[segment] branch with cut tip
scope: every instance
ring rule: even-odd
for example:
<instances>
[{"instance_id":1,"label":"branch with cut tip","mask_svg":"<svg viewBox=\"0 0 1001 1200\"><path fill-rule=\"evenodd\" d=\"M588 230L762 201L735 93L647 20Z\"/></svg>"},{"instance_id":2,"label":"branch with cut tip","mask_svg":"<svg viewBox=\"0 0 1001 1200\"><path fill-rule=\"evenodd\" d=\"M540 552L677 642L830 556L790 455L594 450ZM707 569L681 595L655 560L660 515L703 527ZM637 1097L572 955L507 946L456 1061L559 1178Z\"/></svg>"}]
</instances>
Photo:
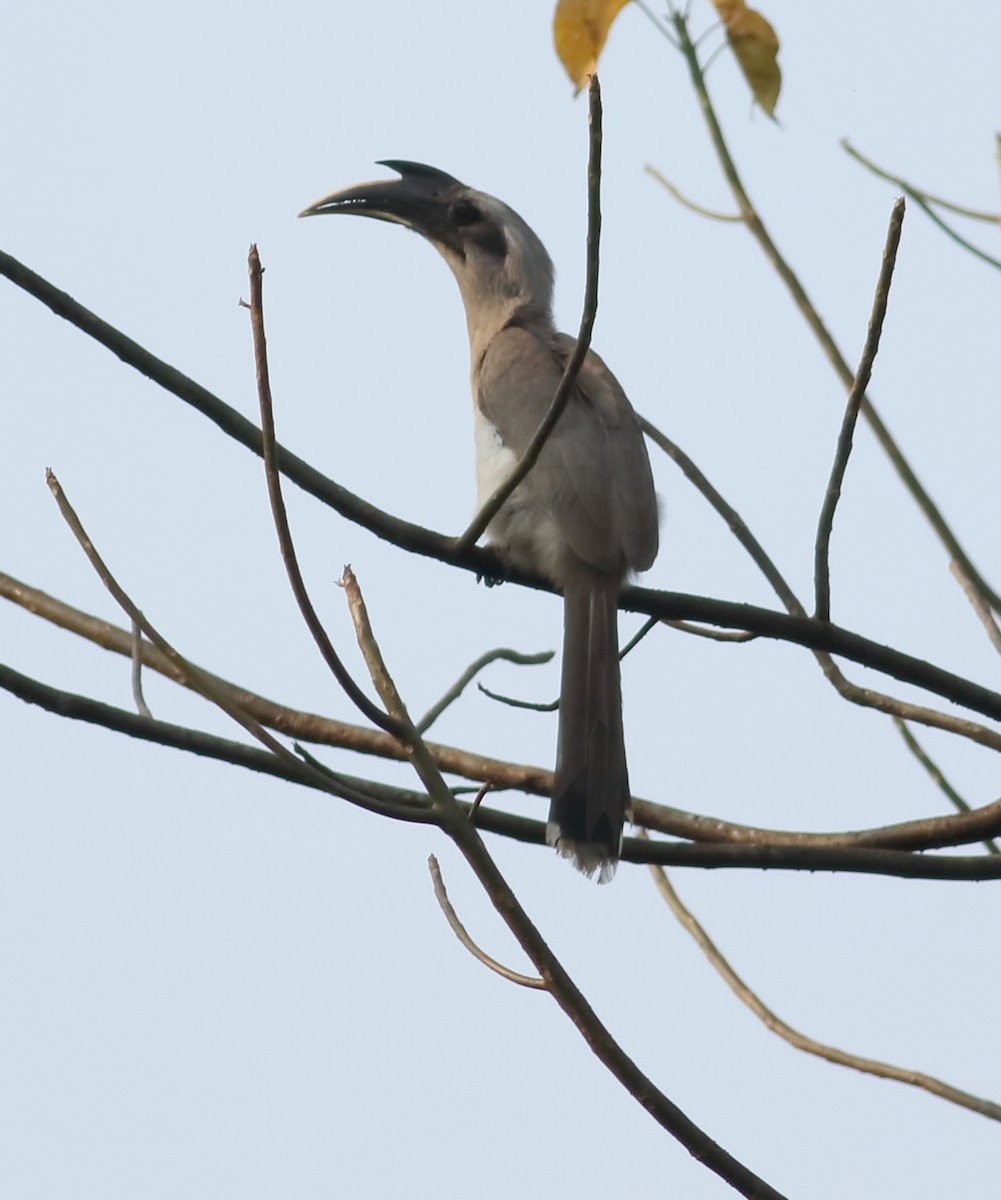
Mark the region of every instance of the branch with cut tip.
<instances>
[{"instance_id":1,"label":"branch with cut tip","mask_svg":"<svg viewBox=\"0 0 1001 1200\"><path fill-rule=\"evenodd\" d=\"M484 503L465 532L455 540L455 553L462 554L471 549L507 500L533 467L569 400L574 384L588 352L597 311L601 216L600 199L602 131L602 109L598 75L593 74L589 86L589 153L587 174L588 204L586 253L586 278L583 311L576 344L567 362L549 408L521 458L509 476Z\"/></svg>"},{"instance_id":2,"label":"branch with cut tip","mask_svg":"<svg viewBox=\"0 0 1001 1200\"><path fill-rule=\"evenodd\" d=\"M830 620L830 587L829 550L834 518L852 445L854 430L861 403L870 381L873 364L878 351L901 233L905 204L901 197L893 206L871 313L860 362L850 389L827 488L819 517L815 546L815 617L825 621Z\"/></svg>"},{"instance_id":3,"label":"branch with cut tip","mask_svg":"<svg viewBox=\"0 0 1001 1200\"><path fill-rule=\"evenodd\" d=\"M354 705L375 725L394 736L402 737L402 729L363 693L344 666L318 616L306 589L292 539L282 492L278 465L263 309L263 272L256 245L252 245L249 252L250 306L257 384L262 427L262 444L266 478L273 519L288 579L305 624L330 671Z\"/></svg>"}]
</instances>

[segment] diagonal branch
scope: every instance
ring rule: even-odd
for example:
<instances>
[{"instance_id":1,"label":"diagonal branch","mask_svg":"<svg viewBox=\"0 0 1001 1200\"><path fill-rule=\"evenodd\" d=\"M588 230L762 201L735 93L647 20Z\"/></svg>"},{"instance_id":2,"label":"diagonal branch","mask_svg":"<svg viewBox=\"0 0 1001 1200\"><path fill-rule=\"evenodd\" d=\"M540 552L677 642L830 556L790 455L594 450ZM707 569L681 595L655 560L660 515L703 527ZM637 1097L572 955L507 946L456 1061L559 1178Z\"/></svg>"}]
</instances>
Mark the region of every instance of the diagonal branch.
<instances>
[{"instance_id":1,"label":"diagonal branch","mask_svg":"<svg viewBox=\"0 0 1001 1200\"><path fill-rule=\"evenodd\" d=\"M586 278L583 311L576 344L567 362L549 408L521 458L509 476L484 503L465 532L454 542L456 554L463 554L471 549L510 496L536 463L546 442L568 403L574 384L588 352L598 305L599 254L601 221L600 199L602 131L602 112L599 80L596 73L589 78L589 155L587 172L588 192L588 210L586 252Z\"/></svg>"},{"instance_id":2,"label":"diagonal branch","mask_svg":"<svg viewBox=\"0 0 1001 1200\"><path fill-rule=\"evenodd\" d=\"M477 946L463 925L449 899L436 857L432 855L427 859L436 898L450 926L460 942L474 958L503 978L518 985L531 989L548 990L545 981L539 977L527 976L504 966Z\"/></svg>"},{"instance_id":3,"label":"diagonal branch","mask_svg":"<svg viewBox=\"0 0 1001 1200\"><path fill-rule=\"evenodd\" d=\"M263 453L269 498L282 557L293 593L304 621L326 664L351 701L373 724L402 740L403 730L364 694L347 671L332 644L309 597L299 566L288 522L277 463L274 418L270 385L263 311L263 273L256 245L252 245L249 255L250 290L251 296L250 309L253 334L257 383L262 425Z\"/></svg>"},{"instance_id":4,"label":"diagonal branch","mask_svg":"<svg viewBox=\"0 0 1001 1200\"><path fill-rule=\"evenodd\" d=\"M783 1200L782 1195L717 1144L645 1075L613 1038L539 932L488 853L479 833L450 795L416 729L410 726L412 763L428 793L442 829L462 853L507 926L537 969L542 983L577 1028L594 1054L645 1110L691 1154L744 1195L759 1200ZM387 710L402 721L409 722L406 707L387 668L372 629L358 582L348 567L342 579L360 646L370 668L372 680Z\"/></svg>"},{"instance_id":5,"label":"diagonal branch","mask_svg":"<svg viewBox=\"0 0 1001 1200\"><path fill-rule=\"evenodd\" d=\"M672 15L682 54L689 69L690 78L721 168L747 226L787 289L845 388L850 390L855 375L822 320L799 279L783 257L750 199L731 155L709 95L696 49L690 38L685 14L675 11ZM869 398L863 397L860 410L890 462L951 557L958 560L966 574L997 611L1001 613L1001 595L989 585L968 556L939 509L925 489Z\"/></svg>"},{"instance_id":6,"label":"diagonal branch","mask_svg":"<svg viewBox=\"0 0 1001 1200\"><path fill-rule=\"evenodd\" d=\"M771 1031L796 1048L826 1060L861 1072L907 1084L924 1090L938 1097L997 1121L1001 1121L1001 1105L958 1089L930 1075L850 1053L808 1037L789 1025L776 1015L744 981L719 950L695 916L682 903L662 868L650 867L651 873L659 892L681 925L691 935L710 963L734 993Z\"/></svg>"},{"instance_id":7,"label":"diagonal branch","mask_svg":"<svg viewBox=\"0 0 1001 1200\"><path fill-rule=\"evenodd\" d=\"M938 215L933 206L942 208L964 217L1001 226L1001 215L963 207L931 194L878 167L854 148L847 139L842 139L841 146L850 156L875 175L896 185L919 206L924 213L949 237L964 249L989 265L1001 270L1001 261L982 250L962 236Z\"/></svg>"},{"instance_id":8,"label":"diagonal branch","mask_svg":"<svg viewBox=\"0 0 1001 1200\"><path fill-rule=\"evenodd\" d=\"M868 328L860 362L850 389L827 489L819 517L815 548L815 616L827 622L830 618L830 594L829 549L834 518L851 449L854 430L861 403L870 381L872 368L878 350L900 238L905 205L901 197L893 206Z\"/></svg>"}]
</instances>

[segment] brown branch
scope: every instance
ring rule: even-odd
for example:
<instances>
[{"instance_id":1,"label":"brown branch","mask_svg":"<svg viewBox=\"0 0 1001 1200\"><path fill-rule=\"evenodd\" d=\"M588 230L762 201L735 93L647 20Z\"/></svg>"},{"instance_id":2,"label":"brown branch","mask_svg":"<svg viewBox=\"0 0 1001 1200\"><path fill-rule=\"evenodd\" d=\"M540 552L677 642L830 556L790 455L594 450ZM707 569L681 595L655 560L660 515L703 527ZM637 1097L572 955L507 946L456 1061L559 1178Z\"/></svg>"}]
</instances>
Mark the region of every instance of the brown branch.
<instances>
[{"instance_id":1,"label":"brown branch","mask_svg":"<svg viewBox=\"0 0 1001 1200\"><path fill-rule=\"evenodd\" d=\"M377 730L288 707L198 668L200 675L210 680L215 688L225 691L234 704L267 727L284 734L307 741L399 761L407 756L397 739ZM130 657L131 636L123 629L85 613L0 572L0 595L46 620L115 653ZM543 768L506 762L443 744L427 743L442 770L479 782L486 780L498 788L513 788L548 797L553 774ZM143 664L181 685L197 691L189 677L153 644L142 642Z\"/></svg>"},{"instance_id":2,"label":"brown branch","mask_svg":"<svg viewBox=\"0 0 1001 1200\"><path fill-rule=\"evenodd\" d=\"M450 926L460 942L474 958L503 978L518 985L531 989L548 990L546 982L538 977L524 975L504 966L477 946L459 919L448 897L436 857L432 853L428 860L429 871L431 875L436 898Z\"/></svg>"},{"instance_id":3,"label":"brown branch","mask_svg":"<svg viewBox=\"0 0 1001 1200\"><path fill-rule=\"evenodd\" d=\"M331 642L309 597L298 563L285 508L277 462L274 418L269 376L263 309L263 271L256 245L252 245L249 252L250 310L253 333L256 375L262 426L263 454L269 498L282 558L292 591L304 621L327 666L350 700L373 724L396 737L402 737L403 732L398 723L389 717L364 694L346 669Z\"/></svg>"},{"instance_id":4,"label":"brown branch","mask_svg":"<svg viewBox=\"0 0 1001 1200\"><path fill-rule=\"evenodd\" d=\"M743 223L744 219L740 214L728 214L712 210L696 203L687 197L660 172L649 164L644 167L644 172L657 182L677 201L684 207L697 214L712 220L725 223Z\"/></svg>"},{"instance_id":5,"label":"brown branch","mask_svg":"<svg viewBox=\"0 0 1001 1200\"><path fill-rule=\"evenodd\" d=\"M930 855L902 851L841 846L819 847L804 845L745 845L710 843L693 844L656 841L645 842L637 837L624 840L621 861L625 862L707 869L769 869L838 872L893 876L901 878L946 880L971 882L1001 879L1001 858L987 855Z\"/></svg>"},{"instance_id":6,"label":"brown branch","mask_svg":"<svg viewBox=\"0 0 1001 1200\"><path fill-rule=\"evenodd\" d=\"M475 825L469 821L446 787L418 732L411 726L407 732L412 764L428 794L442 830L450 837L467 860L503 920L540 973L542 983L577 1028L592 1051L643 1108L702 1163L748 1197L783 1200L777 1192L717 1144L660 1091L618 1045L538 931L488 853ZM387 668L370 623L361 590L353 573L347 568L342 579L360 647L370 670L372 681L388 711L404 723L409 723L406 707Z\"/></svg>"},{"instance_id":7,"label":"brown branch","mask_svg":"<svg viewBox=\"0 0 1001 1200\"><path fill-rule=\"evenodd\" d=\"M781 254L749 197L730 153L707 89L697 53L688 32L686 14L676 11L672 15L681 50L689 70L690 78L721 168L747 226L786 288L845 388L850 390L855 375L822 320L798 278ZM918 478L869 398L863 397L861 412L900 478L951 557L958 560L969 577L996 610L1001 612L1001 596L988 584L972 562L936 505Z\"/></svg>"},{"instance_id":8,"label":"brown branch","mask_svg":"<svg viewBox=\"0 0 1001 1200\"><path fill-rule=\"evenodd\" d=\"M987 834L984 846L989 854L1001 855L1001 849L990 837L996 833L1001 835L1001 799L979 809L972 809L965 799L955 790L938 766L922 747L904 721L895 717L894 723L909 750L924 768L932 780L973 828L968 828L964 842L971 841L976 834ZM992 815L995 822L989 821Z\"/></svg>"},{"instance_id":9,"label":"brown branch","mask_svg":"<svg viewBox=\"0 0 1001 1200\"><path fill-rule=\"evenodd\" d=\"M990 808L974 810L978 817L962 818L941 817L860 831L823 833L803 833L746 826L634 798L634 815L638 824L667 835L701 841L770 845L841 846L885 846L900 849L928 849L971 841L992 832ZM199 676L209 679L215 689L225 691L234 704L263 725L298 739L398 761L408 756L396 738L376 730L293 709L213 675L198 666ZM547 798L551 790L553 773L540 767L498 760L440 743L426 743L439 769L499 789L514 789ZM127 631L75 609L6 575L0 574L0 594L39 616L102 647L127 657L131 654L132 639ZM197 691L190 679L154 645L142 642L143 664L177 683ZM497 814L485 828L524 840L543 842L542 825L537 822L508 826L506 814Z\"/></svg>"},{"instance_id":10,"label":"brown branch","mask_svg":"<svg viewBox=\"0 0 1001 1200\"><path fill-rule=\"evenodd\" d=\"M722 496L690 458L674 443L642 416L641 425L645 434L677 464L689 480L726 522L730 530L760 570L788 610L790 618L795 621L808 620L803 606L781 573L737 512ZM844 643L839 650L819 642L809 644L825 676L845 699L851 702L949 731L994 749L1001 750L1001 735L983 726L922 706L913 705L879 692L860 688L848 681L830 656L834 653L862 662L856 655L844 652ZM763 630L753 622L727 621L720 623L752 631L759 637ZM620 598L620 606L629 609L632 592ZM819 622L821 628L835 628L828 623ZM645 607L637 607L636 611L652 611Z\"/></svg>"},{"instance_id":11,"label":"brown branch","mask_svg":"<svg viewBox=\"0 0 1001 1200\"><path fill-rule=\"evenodd\" d=\"M905 208L904 199L898 199L893 206L869 323L861 357L849 394L827 488L819 517L815 546L815 617L826 622L830 619L830 589L829 550L834 518L851 450L854 431L861 403L870 381L873 364L878 351L899 244Z\"/></svg>"},{"instance_id":12,"label":"brown branch","mask_svg":"<svg viewBox=\"0 0 1001 1200\"><path fill-rule=\"evenodd\" d=\"M261 432L251 421L189 377L156 356L8 254L0 250L0 274L107 349L125 363L212 421L223 433L259 456L263 456ZM483 575L498 574L498 561L490 551L475 547L459 555L454 549L454 539L387 513L347 490L280 445L277 451L279 469L287 478L341 515L392 544Z\"/></svg>"},{"instance_id":13,"label":"brown branch","mask_svg":"<svg viewBox=\"0 0 1001 1200\"><path fill-rule=\"evenodd\" d=\"M550 406L520 459L508 478L498 486L476 514L467 529L455 542L455 553L462 554L472 548L519 484L523 481L536 462L568 402L575 382L589 350L598 303L599 259L601 221L600 197L602 135L602 110L599 80L596 73L590 76L588 96L589 154L587 171L588 205L586 248L586 277L583 310L576 344L568 359Z\"/></svg>"},{"instance_id":14,"label":"brown branch","mask_svg":"<svg viewBox=\"0 0 1001 1200\"><path fill-rule=\"evenodd\" d=\"M746 631L843 656L935 692L952 701L990 716L1001 714L1001 697L958 677L839 628L790 617L765 609L708 598L631 587L622 590L619 607L665 620L685 620ZM228 435L258 453L262 453L260 431L232 408L107 324L8 255L0 253L0 272L112 351L130 365L206 415ZM497 575L502 567L492 552L475 547L460 556L454 551L454 539L399 519L360 499L281 447L277 456L282 473L334 510L392 544L481 575ZM507 568L506 578L511 582L549 592L555 590L542 578ZM980 590L991 600L995 595L984 585ZM988 737L981 743L1001 748Z\"/></svg>"},{"instance_id":15,"label":"brown branch","mask_svg":"<svg viewBox=\"0 0 1001 1200\"><path fill-rule=\"evenodd\" d=\"M959 563L954 560L950 565L950 570L962 589L983 627L994 649L1001 653L1001 631L995 619L989 606L963 571Z\"/></svg>"},{"instance_id":16,"label":"brown branch","mask_svg":"<svg viewBox=\"0 0 1001 1200\"><path fill-rule=\"evenodd\" d=\"M663 812L691 836L704 836L708 841L700 845L627 839L623 848L622 861L711 869L818 870L946 880L1001 879L999 859L983 857L932 857L896 852L881 852L864 847L854 849L839 839L863 835L776 834L664 808ZM46 685L0 663L0 688L24 701L68 719L81 720L149 742L183 750L335 795L374 813L413 823L438 822L423 803L423 794L323 769L308 774L307 763L277 758L271 753L198 731L139 716L135 713ZM545 823L480 806L476 811L476 828L528 844L545 845ZM732 829L737 840L731 843L714 842ZM466 820L473 806L456 803ZM940 822L960 819L934 818ZM881 831L869 831L875 839ZM823 845L822 839L838 839Z\"/></svg>"},{"instance_id":17,"label":"brown branch","mask_svg":"<svg viewBox=\"0 0 1001 1200\"><path fill-rule=\"evenodd\" d=\"M659 892L681 925L690 934L709 962L734 993L771 1031L796 1048L826 1060L861 1072L907 1084L997 1121L1001 1121L1001 1105L958 1089L932 1076L847 1052L804 1035L777 1016L744 981L719 950L700 923L681 901L663 869L651 866L650 870Z\"/></svg>"}]
</instances>

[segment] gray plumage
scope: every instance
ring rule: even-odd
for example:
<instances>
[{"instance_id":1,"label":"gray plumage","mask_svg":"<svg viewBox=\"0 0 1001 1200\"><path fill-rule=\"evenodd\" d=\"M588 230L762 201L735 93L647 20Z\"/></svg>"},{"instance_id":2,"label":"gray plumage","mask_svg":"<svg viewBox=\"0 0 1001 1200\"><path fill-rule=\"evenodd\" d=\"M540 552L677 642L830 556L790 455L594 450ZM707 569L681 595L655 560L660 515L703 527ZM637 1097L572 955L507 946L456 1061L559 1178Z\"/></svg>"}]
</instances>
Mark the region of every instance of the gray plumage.
<instances>
[{"instance_id":1,"label":"gray plumage","mask_svg":"<svg viewBox=\"0 0 1001 1200\"><path fill-rule=\"evenodd\" d=\"M488 528L488 536L500 553L515 565L545 576L564 594L564 642L557 758L547 838L581 870L609 880L618 858L630 796L623 737L617 634L617 595L627 574L649 568L658 549L657 506L650 467L638 419L616 379L597 355L589 351L564 410L534 466ZM386 162L401 178L362 184L323 198L300 215L349 212L405 224L437 247L456 277L465 306L470 345L479 503L483 502L511 472L549 408L575 340L556 331L552 315L553 266L543 245L526 223L506 205L431 167L394 160Z\"/></svg>"}]
</instances>

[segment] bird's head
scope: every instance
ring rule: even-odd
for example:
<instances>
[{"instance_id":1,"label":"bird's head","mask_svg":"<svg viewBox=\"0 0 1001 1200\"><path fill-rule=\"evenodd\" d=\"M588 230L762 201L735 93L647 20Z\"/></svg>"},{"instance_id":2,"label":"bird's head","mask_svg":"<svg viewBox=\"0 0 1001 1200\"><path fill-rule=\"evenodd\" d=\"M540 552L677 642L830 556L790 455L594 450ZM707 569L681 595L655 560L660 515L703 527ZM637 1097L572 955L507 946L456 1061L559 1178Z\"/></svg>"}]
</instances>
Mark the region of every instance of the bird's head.
<instances>
[{"instance_id":1,"label":"bird's head","mask_svg":"<svg viewBox=\"0 0 1001 1200\"><path fill-rule=\"evenodd\" d=\"M516 314L551 323L553 265L540 239L517 213L495 198L470 188L446 173L426 165L400 160L387 160L378 164L397 171L399 178L362 183L327 195L302 211L299 216L349 213L397 223L416 231L435 246L455 275L464 301L474 352L477 340L493 335Z\"/></svg>"}]
</instances>

